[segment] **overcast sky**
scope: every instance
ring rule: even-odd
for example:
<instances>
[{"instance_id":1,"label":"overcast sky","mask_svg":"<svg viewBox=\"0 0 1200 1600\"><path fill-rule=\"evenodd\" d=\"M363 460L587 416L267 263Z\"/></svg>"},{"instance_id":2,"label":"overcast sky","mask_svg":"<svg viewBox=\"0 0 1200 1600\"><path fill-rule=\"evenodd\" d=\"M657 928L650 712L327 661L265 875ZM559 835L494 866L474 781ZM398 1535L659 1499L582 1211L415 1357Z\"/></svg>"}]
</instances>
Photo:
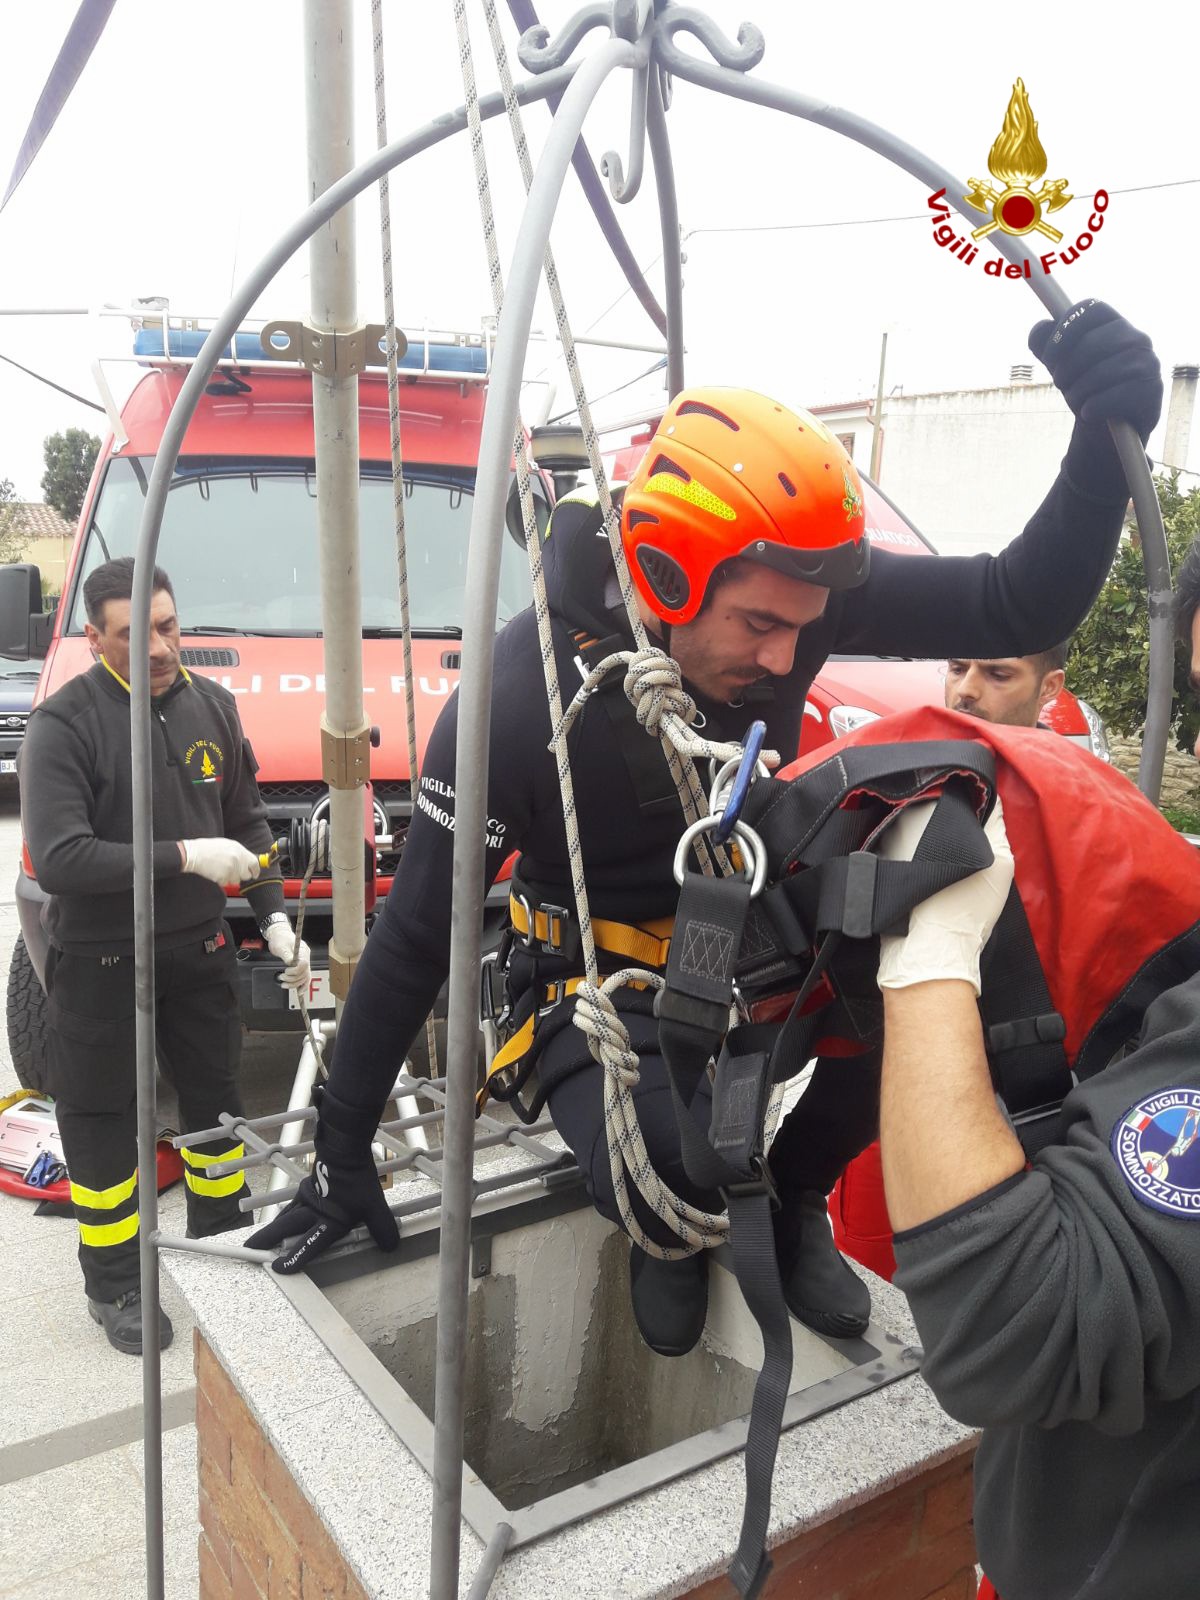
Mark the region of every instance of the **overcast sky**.
<instances>
[{"instance_id":1,"label":"overcast sky","mask_svg":"<svg viewBox=\"0 0 1200 1600\"><path fill-rule=\"evenodd\" d=\"M1200 361L1196 23L1185 9L1149 0L1113 29L1068 5L873 4L815 7L783 0L710 0L707 10L732 35L744 17L763 27L768 53L756 73L858 112L892 130L963 177L982 176L1016 76L1024 77L1048 159L1047 178L1064 177L1077 199L1053 219L1071 239L1085 227L1092 194L1103 186L1112 196L1104 227L1086 256L1057 275L1070 295L1104 297L1152 335L1164 366ZM685 283L689 381L752 385L800 406L874 394L882 331L889 333L886 387L912 392L1004 384L1042 310L1026 286L983 276L985 253L965 267L932 244L924 185L824 129L679 84L669 118L687 252ZM305 202L303 12L300 0L119 0L102 40L42 153L0 219L3 309L82 306L164 293L178 310L212 315ZM397 306L402 324L477 329L490 301L467 141L457 136L393 177ZM385 0L390 133L407 132L462 100L451 0L418 6ZM554 240L573 325L608 338L654 342L655 331L630 294L570 179ZM77 0L45 0L0 14L0 178L6 175ZM40 499L43 435L74 424L103 431L103 418L0 364L1 468L25 499ZM88 396L98 335L87 318L0 316L0 352ZM488 133L503 256L509 259L519 218L519 190L507 127L496 121ZM382 320L377 203L372 193L358 203L360 310L365 320ZM359 156L375 145L369 0L356 0ZM622 78L597 102L585 133L594 155L627 142L628 83ZM649 265L661 250L652 183L620 216L639 261ZM298 257L261 301L262 316L303 315L307 306L307 260ZM588 385L597 394L639 373L653 357L625 352L589 358ZM485 88L496 82L481 14L471 7L478 76ZM554 27L576 9L571 0L541 0L542 19ZM654 390L644 385L599 407L611 417ZM546 133L546 110L526 112L535 153ZM126 334L109 329L103 348L121 350ZM1200 472L1200 436L1194 436L1188 464ZM127 389L133 370L115 368L115 382Z\"/></svg>"}]
</instances>

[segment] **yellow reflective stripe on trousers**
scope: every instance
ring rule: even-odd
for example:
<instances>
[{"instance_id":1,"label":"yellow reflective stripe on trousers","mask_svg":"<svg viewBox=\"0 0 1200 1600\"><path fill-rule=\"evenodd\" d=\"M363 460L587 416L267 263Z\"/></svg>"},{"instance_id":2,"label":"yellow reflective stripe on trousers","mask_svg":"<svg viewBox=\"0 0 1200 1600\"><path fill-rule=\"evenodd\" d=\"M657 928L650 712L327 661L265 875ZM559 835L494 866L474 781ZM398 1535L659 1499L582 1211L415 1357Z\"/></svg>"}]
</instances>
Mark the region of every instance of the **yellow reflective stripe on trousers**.
<instances>
[{"instance_id":1,"label":"yellow reflective stripe on trousers","mask_svg":"<svg viewBox=\"0 0 1200 1600\"><path fill-rule=\"evenodd\" d=\"M96 1210L113 1210L126 1201L133 1193L137 1185L137 1173L136 1168L132 1175L126 1180L107 1189L96 1190L74 1182L70 1183L71 1200L77 1205Z\"/></svg>"},{"instance_id":2,"label":"yellow reflective stripe on trousers","mask_svg":"<svg viewBox=\"0 0 1200 1600\"><path fill-rule=\"evenodd\" d=\"M194 1168L202 1168L228 1161L242 1159L245 1154L245 1145L240 1143L230 1149L219 1153L194 1151L185 1146L181 1148L180 1153L185 1163Z\"/></svg>"},{"instance_id":3,"label":"yellow reflective stripe on trousers","mask_svg":"<svg viewBox=\"0 0 1200 1600\"><path fill-rule=\"evenodd\" d=\"M139 1213L135 1211L128 1217L108 1224L96 1225L79 1222L80 1242L91 1247L98 1248L120 1244L136 1236L139 1225Z\"/></svg>"},{"instance_id":4,"label":"yellow reflective stripe on trousers","mask_svg":"<svg viewBox=\"0 0 1200 1600\"><path fill-rule=\"evenodd\" d=\"M215 1179L196 1176L185 1167L184 1174L185 1184L195 1194L213 1197L223 1197L240 1193L245 1181L244 1174L240 1171Z\"/></svg>"},{"instance_id":5,"label":"yellow reflective stripe on trousers","mask_svg":"<svg viewBox=\"0 0 1200 1600\"><path fill-rule=\"evenodd\" d=\"M239 1194L245 1182L244 1174L240 1171L216 1178L209 1178L192 1172L191 1168L206 1168L220 1163L242 1159L245 1154L244 1144L238 1144L230 1149L219 1153L193 1151L186 1147L180 1147L184 1163L184 1178L186 1186L197 1195L212 1197L224 1197Z\"/></svg>"}]
</instances>

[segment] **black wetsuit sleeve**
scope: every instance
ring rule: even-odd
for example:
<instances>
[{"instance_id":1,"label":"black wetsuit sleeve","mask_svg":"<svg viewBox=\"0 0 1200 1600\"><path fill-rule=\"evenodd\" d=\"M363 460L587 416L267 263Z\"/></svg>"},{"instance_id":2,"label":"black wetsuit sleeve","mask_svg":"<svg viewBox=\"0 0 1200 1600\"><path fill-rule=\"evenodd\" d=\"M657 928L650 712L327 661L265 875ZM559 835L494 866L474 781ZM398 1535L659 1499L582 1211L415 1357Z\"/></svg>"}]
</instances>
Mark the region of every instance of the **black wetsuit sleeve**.
<instances>
[{"instance_id":1,"label":"black wetsuit sleeve","mask_svg":"<svg viewBox=\"0 0 1200 1600\"><path fill-rule=\"evenodd\" d=\"M40 889L51 895L95 895L133 890L133 844L97 838L94 829L99 806L96 782L97 757L79 726L44 710L30 718L19 761L22 827ZM183 860L174 840L156 841L152 849L152 868L155 879L179 876Z\"/></svg>"},{"instance_id":2,"label":"black wetsuit sleeve","mask_svg":"<svg viewBox=\"0 0 1200 1600\"><path fill-rule=\"evenodd\" d=\"M1106 429L1077 423L1060 475L1022 533L999 556L943 557L935 563L874 548L867 583L847 594L833 649L840 652L922 657L959 655L984 658L1035 653L1061 643L1086 615L1111 567L1119 538L1126 496L1118 481L1119 465Z\"/></svg>"},{"instance_id":3,"label":"black wetsuit sleeve","mask_svg":"<svg viewBox=\"0 0 1200 1600\"><path fill-rule=\"evenodd\" d=\"M1108 1434L1125 1435L1142 1429L1153 1409L1200 1388L1200 1144L1181 1104L1164 1111L1164 1126L1144 1136L1134 1131L1144 1107L1178 1090L1181 1103L1200 1088L1200 977L1162 995L1148 1011L1143 1042L1130 1056L1077 1087L1064 1103L1064 1135L1036 1157L1029 1171L942 1218L896 1236L897 1284L907 1294L925 1352L924 1376L948 1413L974 1426L1090 1424ZM1146 1162L1146 1148L1166 1154L1161 1168ZM1183 1150L1167 1150L1173 1136Z\"/></svg>"},{"instance_id":4,"label":"black wetsuit sleeve","mask_svg":"<svg viewBox=\"0 0 1200 1600\"><path fill-rule=\"evenodd\" d=\"M371 1112L381 1109L409 1048L428 1015L448 974L455 831L455 753L458 697L456 691L441 714L429 742L398 872L381 914L371 931L339 1024L330 1087L347 1103ZM503 663L498 658L490 751L487 824L481 845L485 886L492 885L506 859L526 838L539 783L555 775L548 750L549 718L539 676L502 679ZM531 659L535 674L541 671L536 653Z\"/></svg>"}]
</instances>

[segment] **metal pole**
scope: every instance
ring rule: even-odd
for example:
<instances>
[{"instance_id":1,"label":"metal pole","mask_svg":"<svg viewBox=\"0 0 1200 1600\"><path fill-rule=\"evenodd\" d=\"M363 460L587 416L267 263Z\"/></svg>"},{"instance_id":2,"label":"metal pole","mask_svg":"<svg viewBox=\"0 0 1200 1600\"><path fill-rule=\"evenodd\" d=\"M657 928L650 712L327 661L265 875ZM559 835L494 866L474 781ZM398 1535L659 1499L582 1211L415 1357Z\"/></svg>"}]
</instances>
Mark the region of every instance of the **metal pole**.
<instances>
[{"instance_id":1,"label":"metal pole","mask_svg":"<svg viewBox=\"0 0 1200 1600\"><path fill-rule=\"evenodd\" d=\"M648 91L647 114L647 132L654 172L663 245L664 295L667 324L667 385L669 397L673 398L684 388L683 298L681 244L677 195L660 76L656 67L651 69Z\"/></svg>"},{"instance_id":2,"label":"metal pole","mask_svg":"<svg viewBox=\"0 0 1200 1600\"><path fill-rule=\"evenodd\" d=\"M1151 801L1157 804L1170 722L1173 673L1170 564L1160 507L1143 447L1130 423L1110 423L1110 430L1129 484L1141 534L1148 592L1150 635L1150 666L1146 715L1139 772L1139 787ZM980 215L963 200L965 186L952 173L884 129L855 114L803 94L699 59L675 46L669 26L671 11L656 22L655 51L660 61L676 78L827 127L876 152L936 191L943 190L945 201L974 226ZM1037 258L1030 258L1030 286L1052 317L1061 318L1072 303L1059 281L1043 273ZM988 239L1008 261L1020 264L1028 258L1016 239L995 230Z\"/></svg>"},{"instance_id":3,"label":"metal pole","mask_svg":"<svg viewBox=\"0 0 1200 1600\"><path fill-rule=\"evenodd\" d=\"M134 920L140 1234L140 1274L143 1326L143 1383L147 1594L150 1600L164 1600L162 1515L161 1372L157 1327L159 1301L154 1020L152 781L149 714L149 617L152 594L151 579L169 487L191 418L226 344L284 264L336 212L384 173L467 127L465 107L457 107L376 153L319 199L291 225L248 276L218 319L190 368L166 424L151 474L139 530L131 610L131 757L134 889ZM540 100L568 85L577 68L568 66L516 85L515 95L522 105ZM480 100L480 116L489 118L505 112L504 98L493 93Z\"/></svg>"},{"instance_id":4,"label":"metal pole","mask_svg":"<svg viewBox=\"0 0 1200 1600\"><path fill-rule=\"evenodd\" d=\"M352 973L365 944L364 841L362 786L368 776L369 727L363 711L359 539L359 435L357 370L343 371L341 336L357 328L357 288L353 206L347 206L310 240L311 326L334 337L322 343L335 357L312 376L326 701L321 723L324 776L329 786L333 933L329 945L330 973L339 1016ZM350 0L304 0L309 199L314 199L353 168L353 7ZM356 766L337 760L338 741L360 740L361 759Z\"/></svg>"},{"instance_id":5,"label":"metal pole","mask_svg":"<svg viewBox=\"0 0 1200 1600\"><path fill-rule=\"evenodd\" d=\"M882 445L882 409L887 342L888 334L884 331L881 338L881 347L873 426L870 476L875 483L879 482Z\"/></svg>"},{"instance_id":6,"label":"metal pole","mask_svg":"<svg viewBox=\"0 0 1200 1600\"><path fill-rule=\"evenodd\" d=\"M463 671L459 686L447 1077L435 1391L435 1428L430 1600L457 1600L459 1575L464 1400L462 1376L466 1337L468 1268L472 1184L473 1103L476 1084L477 1000L484 900L483 875L494 634L506 491L527 337L554 211L587 110L605 79L617 68L643 65L647 46L610 38L581 63L556 115L529 193L507 282L483 424L472 518L463 626Z\"/></svg>"},{"instance_id":7,"label":"metal pole","mask_svg":"<svg viewBox=\"0 0 1200 1600\"><path fill-rule=\"evenodd\" d=\"M152 790L150 752L149 618L152 599L153 553L147 558L140 553L135 565L131 607L130 704L134 886L135 1019L139 1233L139 1279L141 1296L144 1494L147 1600L164 1600L161 1355L159 1344L160 1287L158 1249L157 1155Z\"/></svg>"}]
</instances>

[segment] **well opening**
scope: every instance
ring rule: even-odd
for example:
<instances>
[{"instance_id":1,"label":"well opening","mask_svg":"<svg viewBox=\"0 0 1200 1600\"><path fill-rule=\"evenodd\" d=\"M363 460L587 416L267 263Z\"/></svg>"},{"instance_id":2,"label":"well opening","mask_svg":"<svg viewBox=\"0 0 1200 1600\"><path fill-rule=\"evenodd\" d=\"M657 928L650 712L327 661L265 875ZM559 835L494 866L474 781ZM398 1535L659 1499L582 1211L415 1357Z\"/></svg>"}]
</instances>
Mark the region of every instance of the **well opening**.
<instances>
[{"instance_id":1,"label":"well opening","mask_svg":"<svg viewBox=\"0 0 1200 1600\"><path fill-rule=\"evenodd\" d=\"M486 1236L476 1242L468 1304L465 1383L465 1462L502 1506L515 1511L729 1425L749 1413L761 1355L761 1341L731 1274L716 1261L711 1265L709 1321L699 1346L683 1358L665 1359L647 1350L633 1320L628 1283L628 1241L585 1207ZM428 1420L432 1419L436 1349L436 1257L431 1255L327 1285L328 1300ZM792 1395L852 1371L878 1352L863 1340L839 1349L796 1327Z\"/></svg>"}]
</instances>

